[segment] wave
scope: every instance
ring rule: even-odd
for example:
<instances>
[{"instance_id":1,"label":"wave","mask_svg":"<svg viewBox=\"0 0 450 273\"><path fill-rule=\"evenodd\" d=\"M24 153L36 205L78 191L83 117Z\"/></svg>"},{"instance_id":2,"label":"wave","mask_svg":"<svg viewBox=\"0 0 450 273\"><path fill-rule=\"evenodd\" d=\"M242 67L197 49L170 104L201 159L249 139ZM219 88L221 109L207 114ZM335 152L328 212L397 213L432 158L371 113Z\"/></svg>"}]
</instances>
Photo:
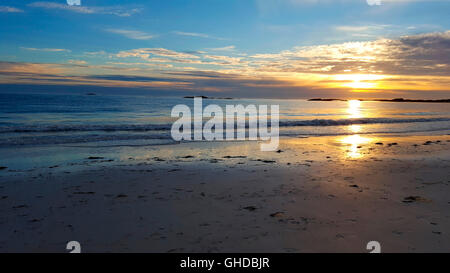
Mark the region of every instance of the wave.
<instances>
[{"instance_id":1,"label":"wave","mask_svg":"<svg viewBox=\"0 0 450 273\"><path fill-rule=\"evenodd\" d=\"M0 127L0 133L45 133L68 132L84 132L101 131L105 132L128 131L142 132L149 131L165 131L170 130L171 126L170 124L165 124L157 125L159 124L136 125L124 125L118 124L120 125L39 125L17 126Z\"/></svg>"},{"instance_id":2,"label":"wave","mask_svg":"<svg viewBox=\"0 0 450 273\"><path fill-rule=\"evenodd\" d=\"M7 126L0 125L0 133L46 133L69 132L95 132L93 131L110 132L124 131L133 132L162 131L170 131L172 124L132 124L102 125L98 124L96 125L47 125ZM283 120L278 123L280 127L320 126L340 126L366 124L382 124L405 123L434 122L443 122L450 121L450 118L411 118L407 119L385 118L355 118L351 119L324 119L302 120ZM250 127L248 123L246 127Z\"/></svg>"},{"instance_id":3,"label":"wave","mask_svg":"<svg viewBox=\"0 0 450 273\"><path fill-rule=\"evenodd\" d=\"M450 118L412 118L406 119L384 118L354 118L350 119L322 119L306 120L284 121L280 121L280 127L284 127L309 126L338 126L349 125L372 124L382 124L405 123L432 122L441 122L450 121Z\"/></svg>"},{"instance_id":4,"label":"wave","mask_svg":"<svg viewBox=\"0 0 450 273\"><path fill-rule=\"evenodd\" d=\"M83 146L86 147L104 147L127 146L138 146L163 145L179 143L179 141L174 141L169 133L163 133L160 134L119 135L115 134L101 135L83 135L65 136L57 135L33 136L0 138L0 147L7 147L31 145L51 145L74 144L80 144L95 143L94 146ZM370 132L359 132L358 135L391 134L431 133L432 132L442 132L446 134L450 134L450 128L429 128L431 129L413 130L383 130L383 129ZM280 137L301 137L324 136L337 136L354 135L355 133L345 131L340 132L280 132ZM188 142L184 140L183 142Z\"/></svg>"},{"instance_id":5,"label":"wave","mask_svg":"<svg viewBox=\"0 0 450 273\"><path fill-rule=\"evenodd\" d=\"M65 136L57 135L33 136L12 137L6 138L0 138L0 147L4 146L29 145L49 145L62 144L85 143L95 142L122 141L129 141L146 140L150 141L161 140L170 140L175 143L172 139L169 133L163 134L157 134L123 135L111 134L113 135L63 135Z\"/></svg>"}]
</instances>

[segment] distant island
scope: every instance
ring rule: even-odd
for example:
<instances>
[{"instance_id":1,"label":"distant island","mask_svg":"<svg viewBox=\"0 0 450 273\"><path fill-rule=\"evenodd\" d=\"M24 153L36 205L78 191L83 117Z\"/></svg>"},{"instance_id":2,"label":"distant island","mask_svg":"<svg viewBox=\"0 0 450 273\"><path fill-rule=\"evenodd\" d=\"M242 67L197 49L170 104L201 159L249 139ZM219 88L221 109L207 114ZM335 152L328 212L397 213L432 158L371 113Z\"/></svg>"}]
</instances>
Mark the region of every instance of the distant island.
<instances>
[{"instance_id":1,"label":"distant island","mask_svg":"<svg viewBox=\"0 0 450 273\"><path fill-rule=\"evenodd\" d=\"M200 96L184 96L184 98L192 99L195 98L210 99L219 99L230 100L234 98L229 97L216 97Z\"/></svg>"},{"instance_id":2,"label":"distant island","mask_svg":"<svg viewBox=\"0 0 450 273\"><path fill-rule=\"evenodd\" d=\"M390 102L415 102L434 103L450 103L450 99L429 100L421 99L408 99L400 98L396 98L394 99L357 99L360 101L371 101ZM322 98L311 98L313 99L308 99L308 101L347 101L346 99L342 99Z\"/></svg>"},{"instance_id":3,"label":"distant island","mask_svg":"<svg viewBox=\"0 0 450 273\"><path fill-rule=\"evenodd\" d=\"M345 99L341 99L325 98L313 98L308 100L309 101L348 101Z\"/></svg>"}]
</instances>

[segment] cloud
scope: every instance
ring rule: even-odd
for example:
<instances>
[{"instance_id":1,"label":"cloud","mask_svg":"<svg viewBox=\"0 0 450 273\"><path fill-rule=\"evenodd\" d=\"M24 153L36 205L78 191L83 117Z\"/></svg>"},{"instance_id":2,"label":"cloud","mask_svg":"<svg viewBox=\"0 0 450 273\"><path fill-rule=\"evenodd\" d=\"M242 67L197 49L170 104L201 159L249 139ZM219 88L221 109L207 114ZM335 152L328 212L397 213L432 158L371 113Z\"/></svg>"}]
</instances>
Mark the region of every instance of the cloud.
<instances>
[{"instance_id":1,"label":"cloud","mask_svg":"<svg viewBox=\"0 0 450 273\"><path fill-rule=\"evenodd\" d=\"M86 66L80 67L79 65L67 64L44 64L34 63L12 62L4 62L0 61L0 85L13 84L55 85L74 85L79 86L88 85L92 86L115 87L140 88L170 88L183 87L191 83L185 81L167 78L150 77L135 75L118 75L113 74L105 75L100 75L94 74L99 72L115 70L124 73L129 73L133 72L138 73L133 69L129 70L122 68L103 66ZM144 70L140 72L148 75L148 70ZM87 71L91 71L90 75L86 75Z\"/></svg>"},{"instance_id":2,"label":"cloud","mask_svg":"<svg viewBox=\"0 0 450 273\"><path fill-rule=\"evenodd\" d=\"M70 11L78 13L87 14L102 14L113 15L123 17L127 17L137 13L142 10L138 8L126 9L122 7L118 6L99 7L93 6L86 6L70 5L58 3L50 2L33 2L27 6L38 8L63 10Z\"/></svg>"},{"instance_id":3,"label":"cloud","mask_svg":"<svg viewBox=\"0 0 450 273\"><path fill-rule=\"evenodd\" d=\"M94 51L88 52L84 52L84 55L89 56L102 56L107 55L107 52L103 50L99 51Z\"/></svg>"},{"instance_id":4,"label":"cloud","mask_svg":"<svg viewBox=\"0 0 450 273\"><path fill-rule=\"evenodd\" d=\"M217 37L202 33L189 32L177 31L175 31L171 32L177 35L184 36L194 37L205 38L220 40L226 40L223 38Z\"/></svg>"},{"instance_id":5,"label":"cloud","mask_svg":"<svg viewBox=\"0 0 450 273\"><path fill-rule=\"evenodd\" d=\"M221 47L217 48L208 48L209 50L218 51L234 51L236 47L234 45L230 45L230 46Z\"/></svg>"},{"instance_id":6,"label":"cloud","mask_svg":"<svg viewBox=\"0 0 450 273\"><path fill-rule=\"evenodd\" d=\"M124 51L120 51L120 52L116 54L116 57L122 58L135 57L140 58L145 60L149 60L151 57L158 56L177 59L196 59L200 58L196 55L189 53L179 52L163 48L138 48L140 49L136 49Z\"/></svg>"},{"instance_id":7,"label":"cloud","mask_svg":"<svg viewBox=\"0 0 450 273\"><path fill-rule=\"evenodd\" d=\"M180 52L167 49L163 48L141 48L137 49L122 51L112 56L119 58L139 58L148 62L153 63L174 63L183 64L204 65L225 66L238 65L242 65L247 63L241 59L243 58L237 57L205 54L205 52L199 51L194 51Z\"/></svg>"},{"instance_id":8,"label":"cloud","mask_svg":"<svg viewBox=\"0 0 450 273\"><path fill-rule=\"evenodd\" d=\"M167 68L171 68L174 66L170 64L154 63L136 62L135 63L129 62L108 62L108 64L123 66L134 67L146 66L149 67Z\"/></svg>"},{"instance_id":9,"label":"cloud","mask_svg":"<svg viewBox=\"0 0 450 273\"><path fill-rule=\"evenodd\" d=\"M0 83L47 82L71 81L72 83L108 86L136 87L209 92L227 92L227 96L233 94L250 97L276 97L323 96L344 96L356 88L368 87L369 94L393 94L406 97L413 92L420 91L424 96L428 92L436 92L441 95L450 92L450 31L404 36L390 39L382 38L370 41L342 43L294 47L290 49L272 53L256 54L249 56L241 56L232 51L231 56L202 53L195 51L179 51L163 48L141 48L121 51L117 53L107 53L109 63L102 65L83 65L75 60L66 64L0 63ZM54 51L59 49L44 49L28 48L28 50Z\"/></svg>"},{"instance_id":10,"label":"cloud","mask_svg":"<svg viewBox=\"0 0 450 273\"><path fill-rule=\"evenodd\" d=\"M225 56L211 55L205 55L204 58L206 59L210 59L221 62L221 64L228 65L237 65L241 63L241 58Z\"/></svg>"},{"instance_id":11,"label":"cloud","mask_svg":"<svg viewBox=\"0 0 450 273\"><path fill-rule=\"evenodd\" d=\"M34 51L51 52L70 52L72 51L67 49L51 48L38 48L24 47L20 47L21 49L30 51Z\"/></svg>"},{"instance_id":12,"label":"cloud","mask_svg":"<svg viewBox=\"0 0 450 273\"><path fill-rule=\"evenodd\" d=\"M6 6L0 6L0 12L3 13L20 13L24 12L23 10L18 8Z\"/></svg>"},{"instance_id":13,"label":"cloud","mask_svg":"<svg viewBox=\"0 0 450 273\"><path fill-rule=\"evenodd\" d=\"M163 82L161 81L168 82L180 82L184 81L176 78L162 77L137 76L133 75L92 75L86 77L92 79L113 80L118 81L139 82L153 82L158 81Z\"/></svg>"},{"instance_id":14,"label":"cloud","mask_svg":"<svg viewBox=\"0 0 450 273\"><path fill-rule=\"evenodd\" d=\"M368 31L381 30L387 27L390 27L387 25L367 25L365 26L337 26L334 28L338 31L349 32L363 32Z\"/></svg>"},{"instance_id":15,"label":"cloud","mask_svg":"<svg viewBox=\"0 0 450 273\"><path fill-rule=\"evenodd\" d=\"M86 65L87 63L86 61L80 60L68 60L68 63L78 65Z\"/></svg>"},{"instance_id":16,"label":"cloud","mask_svg":"<svg viewBox=\"0 0 450 273\"><path fill-rule=\"evenodd\" d=\"M400 75L448 75L448 65L450 65L450 31L407 36L396 39L379 39L374 41L360 42L350 42L338 44L299 47L272 54L258 54L251 56L253 63L259 71L306 73L314 72L331 73L368 73Z\"/></svg>"},{"instance_id":17,"label":"cloud","mask_svg":"<svg viewBox=\"0 0 450 273\"><path fill-rule=\"evenodd\" d=\"M448 75L448 69L450 65L450 31L406 36L394 39L380 39L362 42L351 42L323 45L296 47L276 53L255 54L250 56L233 54L234 56L221 55L192 52L180 52L162 48L144 48L122 51L112 56L116 58L139 58L149 63L186 64L197 65L199 70L206 65L224 66L220 71L225 73L232 72L245 75L266 74L284 74L291 77L295 74L302 73L310 73L318 75L328 75L345 73L403 75Z\"/></svg>"},{"instance_id":18,"label":"cloud","mask_svg":"<svg viewBox=\"0 0 450 273\"><path fill-rule=\"evenodd\" d=\"M173 33L178 35L185 36L197 37L206 38L210 38L210 36L206 34L198 33L188 32L174 31Z\"/></svg>"},{"instance_id":19,"label":"cloud","mask_svg":"<svg viewBox=\"0 0 450 273\"><path fill-rule=\"evenodd\" d=\"M148 40L156 37L155 35L151 35L147 33L140 31L133 30L117 29L106 29L106 31L113 33L122 35L128 38L138 40Z\"/></svg>"},{"instance_id":20,"label":"cloud","mask_svg":"<svg viewBox=\"0 0 450 273\"><path fill-rule=\"evenodd\" d=\"M60 75L64 72L59 65L49 64L30 63L16 62L6 62L0 61L0 74L6 75L10 75L15 77L34 75L42 76L49 75ZM42 72L45 71L45 74Z\"/></svg>"}]
</instances>

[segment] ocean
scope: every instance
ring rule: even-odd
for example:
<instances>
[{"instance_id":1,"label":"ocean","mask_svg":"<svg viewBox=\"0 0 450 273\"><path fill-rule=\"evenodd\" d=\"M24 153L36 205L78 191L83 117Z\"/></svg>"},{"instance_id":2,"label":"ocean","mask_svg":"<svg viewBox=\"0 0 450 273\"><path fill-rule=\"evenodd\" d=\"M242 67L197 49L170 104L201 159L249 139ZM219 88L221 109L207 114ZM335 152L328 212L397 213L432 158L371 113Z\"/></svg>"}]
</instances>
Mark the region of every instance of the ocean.
<instances>
[{"instance_id":1,"label":"ocean","mask_svg":"<svg viewBox=\"0 0 450 273\"><path fill-rule=\"evenodd\" d=\"M188 98L141 96L133 95L41 94L0 94L0 147L6 147L74 144L100 146L119 145L156 145L173 143L170 133L171 123L177 119L170 116L172 107L178 104L185 104L193 108L193 100ZM401 135L412 134L425 135L450 134L450 104L441 103L413 103L354 101L318 101L296 100L248 99L203 99L203 106L210 104L217 104L225 109L225 105L232 104L279 105L280 113L280 136L300 137L311 136L324 136L362 134L396 134Z\"/></svg>"}]
</instances>

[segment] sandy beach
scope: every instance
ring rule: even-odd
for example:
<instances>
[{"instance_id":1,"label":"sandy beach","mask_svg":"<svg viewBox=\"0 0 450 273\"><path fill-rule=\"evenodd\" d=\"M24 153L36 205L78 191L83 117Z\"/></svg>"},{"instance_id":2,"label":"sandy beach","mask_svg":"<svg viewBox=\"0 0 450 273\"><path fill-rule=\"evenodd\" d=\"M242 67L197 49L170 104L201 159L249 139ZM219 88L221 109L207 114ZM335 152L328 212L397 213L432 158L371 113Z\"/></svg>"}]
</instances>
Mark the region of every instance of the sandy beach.
<instances>
[{"instance_id":1,"label":"sandy beach","mask_svg":"<svg viewBox=\"0 0 450 273\"><path fill-rule=\"evenodd\" d=\"M171 145L145 146L92 147L63 145L45 149L40 146L38 154L32 147L3 150L12 165L0 169L0 252L68 252L65 248L68 241L79 241L83 252L365 252L368 241L380 241L382 252L450 252L450 200L449 196L450 136L373 136L363 137L350 136L294 138L285 137L280 140L280 150L275 152L259 152L259 144L255 142L194 142ZM20 161L22 168L13 164Z\"/></svg>"}]
</instances>

